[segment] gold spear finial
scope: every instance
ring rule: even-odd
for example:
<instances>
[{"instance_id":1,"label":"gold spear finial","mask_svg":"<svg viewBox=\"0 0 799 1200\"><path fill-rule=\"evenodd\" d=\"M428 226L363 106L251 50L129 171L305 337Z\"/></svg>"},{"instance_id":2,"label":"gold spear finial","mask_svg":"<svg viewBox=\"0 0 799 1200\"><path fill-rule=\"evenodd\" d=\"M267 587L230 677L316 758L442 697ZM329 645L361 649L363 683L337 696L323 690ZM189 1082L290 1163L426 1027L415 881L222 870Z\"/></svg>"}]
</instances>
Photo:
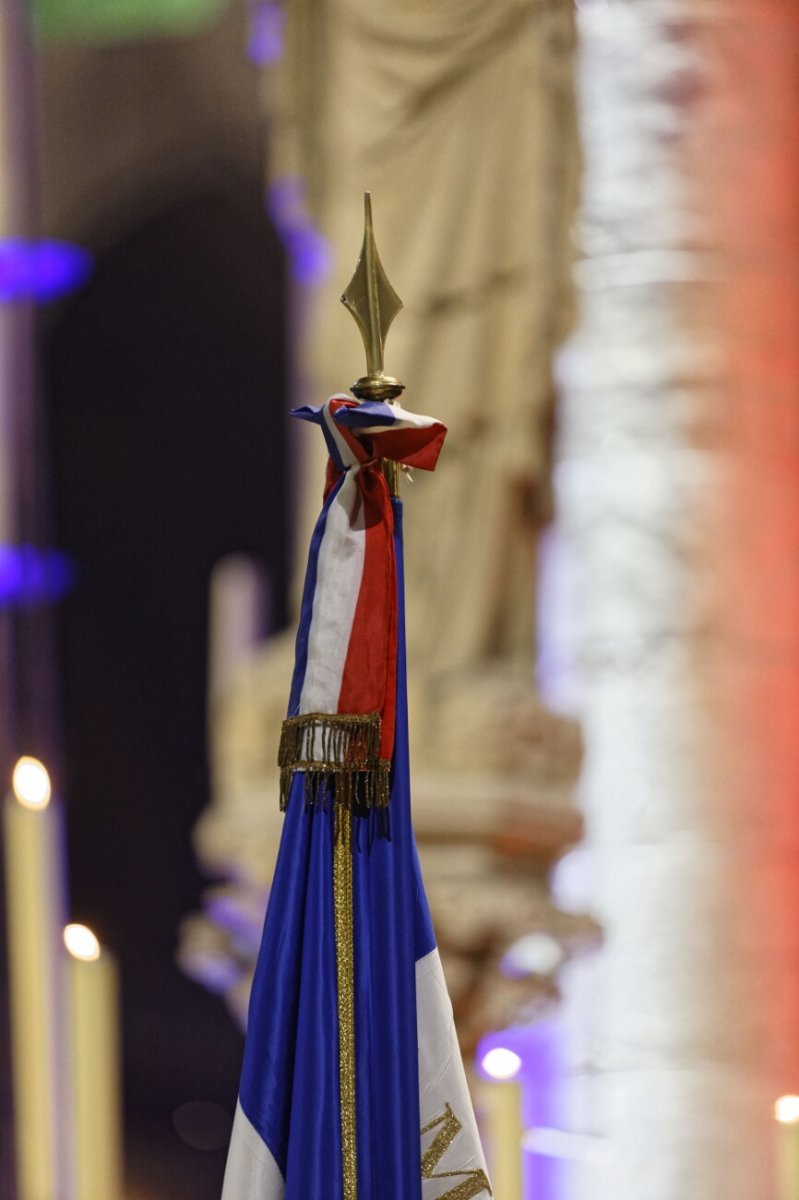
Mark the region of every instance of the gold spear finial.
<instances>
[{"instance_id":1,"label":"gold spear finial","mask_svg":"<svg viewBox=\"0 0 799 1200\"><path fill-rule=\"evenodd\" d=\"M364 192L365 222L363 242L360 256L353 275L341 299L358 324L366 349L367 374L351 385L351 390L358 399L393 400L405 389L400 380L384 373L384 351L386 335L393 320L403 306L401 300L390 283L378 255L373 228L370 192Z\"/></svg>"}]
</instances>

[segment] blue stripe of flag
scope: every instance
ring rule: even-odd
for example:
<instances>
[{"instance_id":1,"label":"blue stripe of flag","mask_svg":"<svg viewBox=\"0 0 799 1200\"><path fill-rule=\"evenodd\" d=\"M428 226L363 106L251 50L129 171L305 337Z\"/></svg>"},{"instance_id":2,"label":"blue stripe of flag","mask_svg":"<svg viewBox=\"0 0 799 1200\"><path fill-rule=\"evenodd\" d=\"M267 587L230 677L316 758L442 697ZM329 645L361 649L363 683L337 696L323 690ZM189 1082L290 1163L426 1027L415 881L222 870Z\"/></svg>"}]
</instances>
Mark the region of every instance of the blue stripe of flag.
<instances>
[{"instance_id":1,"label":"blue stripe of flag","mask_svg":"<svg viewBox=\"0 0 799 1200\"><path fill-rule=\"evenodd\" d=\"M273 1155L286 1181L285 1200L343 1200L338 1057L339 1053L333 895L333 824L331 810L308 810L303 802L303 775L296 776L292 787L252 992L240 1100L243 1111ZM411 826L408 752L402 557L401 504L395 501L395 531L399 600L396 740L391 792L391 840L361 836L354 854L355 1008L358 1200L421 1200L421 1163L415 963L435 947ZM319 544L310 554L315 565Z\"/></svg>"}]
</instances>

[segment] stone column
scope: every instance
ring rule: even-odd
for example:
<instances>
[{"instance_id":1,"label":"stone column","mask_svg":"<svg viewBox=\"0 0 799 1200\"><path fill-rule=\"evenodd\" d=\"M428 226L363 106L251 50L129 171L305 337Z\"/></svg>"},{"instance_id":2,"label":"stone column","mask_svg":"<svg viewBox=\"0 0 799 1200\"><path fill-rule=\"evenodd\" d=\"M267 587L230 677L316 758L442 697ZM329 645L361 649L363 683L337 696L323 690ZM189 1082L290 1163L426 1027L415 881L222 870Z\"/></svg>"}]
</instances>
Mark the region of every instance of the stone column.
<instances>
[{"instance_id":1,"label":"stone column","mask_svg":"<svg viewBox=\"0 0 799 1200\"><path fill-rule=\"evenodd\" d=\"M571 645L578 708L586 740L583 792L588 837L579 900L589 899L606 932L606 946L591 962L571 965L567 989L570 1061L565 1121L572 1131L607 1139L607 1154L563 1170L563 1196L584 1200L774 1200L773 1100L799 1088L799 420L797 341L799 322L796 120L799 95L799 15L793 3L684 0L582 4L581 108L585 156L581 326L565 359L559 478L561 535L576 579ZM575 870L563 870L561 895L575 900Z\"/></svg>"}]
</instances>

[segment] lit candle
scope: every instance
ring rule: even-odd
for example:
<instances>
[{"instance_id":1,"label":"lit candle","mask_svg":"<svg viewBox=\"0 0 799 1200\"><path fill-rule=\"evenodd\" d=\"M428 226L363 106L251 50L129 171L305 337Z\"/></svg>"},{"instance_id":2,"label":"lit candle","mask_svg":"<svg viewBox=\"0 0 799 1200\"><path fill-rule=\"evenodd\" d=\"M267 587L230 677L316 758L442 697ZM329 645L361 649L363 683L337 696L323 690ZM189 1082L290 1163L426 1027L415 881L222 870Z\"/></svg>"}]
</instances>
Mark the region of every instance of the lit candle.
<instances>
[{"instance_id":1,"label":"lit candle","mask_svg":"<svg viewBox=\"0 0 799 1200\"><path fill-rule=\"evenodd\" d=\"M778 1181L777 1200L799 1200L799 1096L787 1095L780 1098L775 1105L775 1115L777 1123L777 1169Z\"/></svg>"},{"instance_id":2,"label":"lit candle","mask_svg":"<svg viewBox=\"0 0 799 1200\"><path fill-rule=\"evenodd\" d=\"M493 1080L482 1089L482 1112L490 1179L494 1195L500 1200L522 1200L522 1137L521 1088L513 1080L522 1066L522 1059L513 1051L503 1047L494 1047L485 1054L481 1062L482 1071Z\"/></svg>"},{"instance_id":3,"label":"lit candle","mask_svg":"<svg viewBox=\"0 0 799 1200\"><path fill-rule=\"evenodd\" d=\"M63 951L60 943L64 909L60 815L51 800L51 783L46 769L38 760L24 756L14 769L11 793L5 799L3 812L14 1113L19 1200L55 1200L70 1194L64 1121L68 1118L68 1106L64 1101L65 1078L61 1024L64 1016Z\"/></svg>"},{"instance_id":4,"label":"lit candle","mask_svg":"<svg viewBox=\"0 0 799 1200\"><path fill-rule=\"evenodd\" d=\"M71 924L64 929L64 942L69 953L72 1036L71 1044L74 1085L75 1155L78 1200L121 1200L123 1192L121 1117L121 1082L119 1036L119 994L117 965L112 955L100 946L94 934L85 925Z\"/></svg>"}]
</instances>

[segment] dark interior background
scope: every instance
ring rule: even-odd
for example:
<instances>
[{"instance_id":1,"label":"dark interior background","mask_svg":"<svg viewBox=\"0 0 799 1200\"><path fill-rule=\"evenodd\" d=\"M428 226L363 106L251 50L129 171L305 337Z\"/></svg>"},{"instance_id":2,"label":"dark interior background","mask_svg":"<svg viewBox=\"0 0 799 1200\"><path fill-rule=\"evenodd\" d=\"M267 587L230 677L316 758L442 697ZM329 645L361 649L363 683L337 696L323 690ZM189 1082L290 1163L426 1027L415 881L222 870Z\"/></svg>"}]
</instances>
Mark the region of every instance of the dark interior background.
<instances>
[{"instance_id":1,"label":"dark interior background","mask_svg":"<svg viewBox=\"0 0 799 1200\"><path fill-rule=\"evenodd\" d=\"M221 186L189 186L152 206L138 203L136 223L109 232L108 219L92 250L97 258L91 282L47 316L43 331L44 385L51 432L56 543L74 557L77 585L60 609L60 654L73 920L86 921L119 957L122 975L127 1156L130 1194L142 1200L219 1199L230 1115L235 1105L242 1039L222 1001L182 976L175 964L176 933L181 918L196 907L204 883L193 858L190 831L209 795L205 722L209 572L218 558L234 550L253 555L268 571L272 625L284 621L286 456L285 273L282 249L263 211L261 178L234 180L220 169Z\"/></svg>"}]
</instances>

